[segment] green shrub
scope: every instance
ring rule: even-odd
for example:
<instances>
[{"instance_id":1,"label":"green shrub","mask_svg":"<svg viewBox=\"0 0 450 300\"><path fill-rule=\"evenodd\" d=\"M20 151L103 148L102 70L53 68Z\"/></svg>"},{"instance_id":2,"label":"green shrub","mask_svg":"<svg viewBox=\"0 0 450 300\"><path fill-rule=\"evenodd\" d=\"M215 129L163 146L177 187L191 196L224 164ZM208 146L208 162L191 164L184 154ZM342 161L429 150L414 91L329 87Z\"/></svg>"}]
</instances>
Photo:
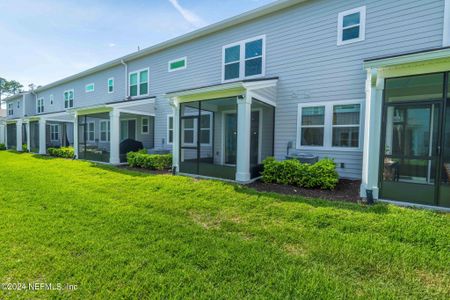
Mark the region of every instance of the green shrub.
<instances>
[{"instance_id":1,"label":"green shrub","mask_svg":"<svg viewBox=\"0 0 450 300\"><path fill-rule=\"evenodd\" d=\"M22 144L22 151L24 152L28 152L28 148L27 144Z\"/></svg>"},{"instance_id":2,"label":"green shrub","mask_svg":"<svg viewBox=\"0 0 450 300\"><path fill-rule=\"evenodd\" d=\"M139 151L137 152L129 152L127 155L127 159L129 166L134 167L143 168L153 170L161 170L170 169L172 166L172 154L166 154L162 155L158 154L148 154L144 151Z\"/></svg>"},{"instance_id":3,"label":"green shrub","mask_svg":"<svg viewBox=\"0 0 450 300\"><path fill-rule=\"evenodd\" d=\"M65 158L74 158L75 154L74 153L74 148L72 147L62 147L60 148L48 148L47 150L49 155L51 156Z\"/></svg>"},{"instance_id":4,"label":"green shrub","mask_svg":"<svg viewBox=\"0 0 450 300\"><path fill-rule=\"evenodd\" d=\"M0 152L2 150L6 150L6 148L5 144L0 143Z\"/></svg>"},{"instance_id":5,"label":"green shrub","mask_svg":"<svg viewBox=\"0 0 450 300\"><path fill-rule=\"evenodd\" d=\"M264 166L264 170L262 173L262 181L269 183L273 183L297 186L307 188L334 189L339 181L336 169L336 165L332 159L324 159L314 164L303 164L296 160L287 160L279 162L271 157L263 161Z\"/></svg>"}]
</instances>

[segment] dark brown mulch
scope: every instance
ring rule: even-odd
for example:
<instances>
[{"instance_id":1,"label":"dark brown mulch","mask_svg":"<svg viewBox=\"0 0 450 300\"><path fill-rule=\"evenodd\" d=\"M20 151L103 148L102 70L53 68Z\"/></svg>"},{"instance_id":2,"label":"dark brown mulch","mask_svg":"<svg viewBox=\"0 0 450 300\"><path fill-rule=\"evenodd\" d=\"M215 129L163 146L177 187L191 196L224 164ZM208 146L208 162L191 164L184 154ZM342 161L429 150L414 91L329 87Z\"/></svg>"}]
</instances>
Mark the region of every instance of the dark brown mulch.
<instances>
[{"instance_id":1,"label":"dark brown mulch","mask_svg":"<svg viewBox=\"0 0 450 300\"><path fill-rule=\"evenodd\" d=\"M312 198L317 198L329 200L338 200L343 201L356 202L360 200L359 190L361 182L359 181L346 180L342 179L338 184L335 190L307 189L293 186L276 184L270 183L265 183L259 180L255 182L248 185L249 187L254 189L258 191L267 192L271 192L290 195L294 195Z\"/></svg>"},{"instance_id":2,"label":"dark brown mulch","mask_svg":"<svg viewBox=\"0 0 450 300\"><path fill-rule=\"evenodd\" d=\"M149 174L160 175L171 174L171 170L152 170L141 168L137 168L131 167L127 165L123 165L118 167L121 169L132 171Z\"/></svg>"}]
</instances>

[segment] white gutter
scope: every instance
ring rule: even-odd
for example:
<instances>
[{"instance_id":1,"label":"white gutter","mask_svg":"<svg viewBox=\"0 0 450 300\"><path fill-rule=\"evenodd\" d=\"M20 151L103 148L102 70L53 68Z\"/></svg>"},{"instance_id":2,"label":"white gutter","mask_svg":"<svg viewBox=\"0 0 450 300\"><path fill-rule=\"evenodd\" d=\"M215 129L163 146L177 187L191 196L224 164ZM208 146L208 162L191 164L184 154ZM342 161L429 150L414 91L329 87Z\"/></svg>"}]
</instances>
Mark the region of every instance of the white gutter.
<instances>
[{"instance_id":1,"label":"white gutter","mask_svg":"<svg viewBox=\"0 0 450 300\"><path fill-rule=\"evenodd\" d=\"M128 98L129 97L128 84L128 65L123 61L125 60L121 59L121 64L124 65L125 69L125 98Z\"/></svg>"}]
</instances>

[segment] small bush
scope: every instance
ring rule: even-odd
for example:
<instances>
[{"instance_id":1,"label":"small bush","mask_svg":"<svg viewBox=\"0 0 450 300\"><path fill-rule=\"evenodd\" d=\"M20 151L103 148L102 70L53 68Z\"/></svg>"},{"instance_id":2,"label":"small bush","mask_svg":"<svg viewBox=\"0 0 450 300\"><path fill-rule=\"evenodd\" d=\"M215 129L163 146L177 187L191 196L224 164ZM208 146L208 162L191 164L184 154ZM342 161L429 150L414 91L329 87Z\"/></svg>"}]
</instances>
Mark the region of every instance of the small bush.
<instances>
[{"instance_id":1,"label":"small bush","mask_svg":"<svg viewBox=\"0 0 450 300\"><path fill-rule=\"evenodd\" d=\"M48 148L47 150L49 155L51 156L65 158L74 158L75 154L74 153L74 148L72 147L62 147L60 148Z\"/></svg>"},{"instance_id":2,"label":"small bush","mask_svg":"<svg viewBox=\"0 0 450 300\"><path fill-rule=\"evenodd\" d=\"M142 150L137 152L129 152L127 155L127 159L129 166L134 167L143 168L153 170L161 170L170 169L172 166L172 154L166 154L162 155L158 154L148 154Z\"/></svg>"},{"instance_id":3,"label":"small bush","mask_svg":"<svg viewBox=\"0 0 450 300\"><path fill-rule=\"evenodd\" d=\"M0 152L2 150L6 150L6 148L5 144L0 143Z\"/></svg>"},{"instance_id":4,"label":"small bush","mask_svg":"<svg viewBox=\"0 0 450 300\"><path fill-rule=\"evenodd\" d=\"M27 144L22 144L22 151L24 152L28 152L28 148Z\"/></svg>"},{"instance_id":5,"label":"small bush","mask_svg":"<svg viewBox=\"0 0 450 300\"><path fill-rule=\"evenodd\" d=\"M303 164L296 160L287 160L279 162L271 157L263 161L264 167L262 181L269 183L276 183L286 185L290 185L313 189L314 188L327 189L331 190L335 188L339 180L334 161L330 159L324 159L314 164Z\"/></svg>"}]
</instances>

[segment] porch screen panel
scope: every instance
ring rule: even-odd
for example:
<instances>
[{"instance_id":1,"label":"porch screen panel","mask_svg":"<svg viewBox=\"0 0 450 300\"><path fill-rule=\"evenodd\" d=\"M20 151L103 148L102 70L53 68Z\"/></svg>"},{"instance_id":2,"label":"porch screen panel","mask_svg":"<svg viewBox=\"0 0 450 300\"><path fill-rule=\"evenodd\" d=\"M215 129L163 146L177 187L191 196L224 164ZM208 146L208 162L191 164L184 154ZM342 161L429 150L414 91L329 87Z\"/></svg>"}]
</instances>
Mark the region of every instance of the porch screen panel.
<instances>
[{"instance_id":1,"label":"porch screen panel","mask_svg":"<svg viewBox=\"0 0 450 300\"><path fill-rule=\"evenodd\" d=\"M110 145L109 141L100 141L100 123L103 121L109 121L109 113L100 113L98 114L94 114L83 116L79 116L78 121L79 148L78 150L80 159L103 162L110 162Z\"/></svg>"},{"instance_id":2,"label":"porch screen panel","mask_svg":"<svg viewBox=\"0 0 450 300\"><path fill-rule=\"evenodd\" d=\"M274 155L274 114L275 110L274 107L257 100L253 98L252 103L251 122L250 145L250 168L251 178L255 178L261 176L262 167L262 163L266 158Z\"/></svg>"},{"instance_id":3,"label":"porch screen panel","mask_svg":"<svg viewBox=\"0 0 450 300\"><path fill-rule=\"evenodd\" d=\"M229 98L200 101L200 112L198 124L199 166L199 174L203 176L234 180L236 171L237 133L237 101L236 97Z\"/></svg>"},{"instance_id":4,"label":"porch screen panel","mask_svg":"<svg viewBox=\"0 0 450 300\"><path fill-rule=\"evenodd\" d=\"M198 155L197 132L199 109L199 102L192 102L190 103L184 103L180 105L180 135L179 133L180 141L180 172L188 174L198 174Z\"/></svg>"},{"instance_id":5,"label":"porch screen panel","mask_svg":"<svg viewBox=\"0 0 450 300\"><path fill-rule=\"evenodd\" d=\"M22 124L22 145L24 146L28 146L26 145L27 143L27 126L26 124ZM27 147L23 147L23 151L26 151L27 149Z\"/></svg>"},{"instance_id":6,"label":"porch screen panel","mask_svg":"<svg viewBox=\"0 0 450 300\"><path fill-rule=\"evenodd\" d=\"M443 98L444 76L443 72L438 74L433 74L396 78L388 79L385 86L386 92L385 96L386 102L399 102L425 100L439 100Z\"/></svg>"},{"instance_id":7,"label":"porch screen panel","mask_svg":"<svg viewBox=\"0 0 450 300\"><path fill-rule=\"evenodd\" d=\"M8 149L16 149L17 145L17 137L16 124L7 124L7 145Z\"/></svg>"},{"instance_id":8,"label":"porch screen panel","mask_svg":"<svg viewBox=\"0 0 450 300\"><path fill-rule=\"evenodd\" d=\"M444 135L442 158L443 163L442 167L441 182L439 197L439 206L450 207L450 99L448 99L447 104L445 116Z\"/></svg>"},{"instance_id":9,"label":"porch screen panel","mask_svg":"<svg viewBox=\"0 0 450 300\"><path fill-rule=\"evenodd\" d=\"M30 151L33 153L38 153L39 151L39 122L37 122L33 121L35 122L30 122Z\"/></svg>"}]
</instances>

